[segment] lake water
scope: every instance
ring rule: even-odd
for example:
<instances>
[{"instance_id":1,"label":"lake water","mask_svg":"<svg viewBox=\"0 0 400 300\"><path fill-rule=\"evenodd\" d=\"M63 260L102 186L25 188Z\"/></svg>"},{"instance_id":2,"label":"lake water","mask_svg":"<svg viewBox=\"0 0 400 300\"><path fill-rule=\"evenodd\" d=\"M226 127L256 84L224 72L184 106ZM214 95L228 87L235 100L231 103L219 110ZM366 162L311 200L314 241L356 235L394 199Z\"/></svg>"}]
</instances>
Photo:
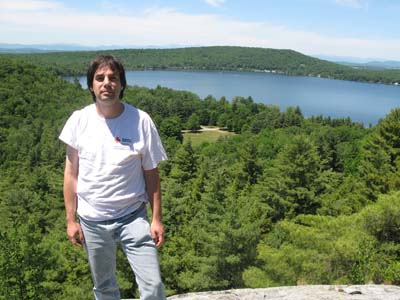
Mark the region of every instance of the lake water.
<instances>
[{"instance_id":1,"label":"lake water","mask_svg":"<svg viewBox=\"0 0 400 300\"><path fill-rule=\"evenodd\" d=\"M254 102L278 105L282 111L289 106L299 106L305 117L322 115L334 118L343 118L350 117L353 121L365 123L366 127L370 124L375 125L379 119L384 118L392 109L400 106L400 86L363 83L339 80L308 77L287 76L265 73L237 72L181 71L126 71L128 85L136 85L154 88L158 85L178 90L185 90L193 92L203 98L211 95L217 99L224 95L230 102L234 96L252 97ZM80 77L81 86L86 87L86 78Z\"/></svg>"}]
</instances>

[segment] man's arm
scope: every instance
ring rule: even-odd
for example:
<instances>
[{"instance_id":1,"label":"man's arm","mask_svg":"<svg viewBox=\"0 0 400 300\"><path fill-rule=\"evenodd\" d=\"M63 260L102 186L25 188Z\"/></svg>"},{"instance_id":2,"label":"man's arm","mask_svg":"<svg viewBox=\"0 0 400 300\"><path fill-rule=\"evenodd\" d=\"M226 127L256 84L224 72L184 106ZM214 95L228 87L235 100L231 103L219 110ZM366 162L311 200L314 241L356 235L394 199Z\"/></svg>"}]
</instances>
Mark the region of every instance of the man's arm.
<instances>
[{"instance_id":1,"label":"man's arm","mask_svg":"<svg viewBox=\"0 0 400 300\"><path fill-rule=\"evenodd\" d=\"M73 245L77 246L81 246L83 239L83 235L80 224L77 222L76 217L77 201L76 190L79 165L78 151L70 146L67 146L67 152L64 175L64 201L66 213L67 233L69 239Z\"/></svg>"},{"instance_id":2,"label":"man's arm","mask_svg":"<svg viewBox=\"0 0 400 300\"><path fill-rule=\"evenodd\" d=\"M151 234L153 239L155 242L157 247L161 245L164 241L164 230L162 222L162 216L161 193L160 179L159 175L158 168L150 170L144 170L144 176L146 184L146 191L148 196L152 211Z\"/></svg>"}]
</instances>

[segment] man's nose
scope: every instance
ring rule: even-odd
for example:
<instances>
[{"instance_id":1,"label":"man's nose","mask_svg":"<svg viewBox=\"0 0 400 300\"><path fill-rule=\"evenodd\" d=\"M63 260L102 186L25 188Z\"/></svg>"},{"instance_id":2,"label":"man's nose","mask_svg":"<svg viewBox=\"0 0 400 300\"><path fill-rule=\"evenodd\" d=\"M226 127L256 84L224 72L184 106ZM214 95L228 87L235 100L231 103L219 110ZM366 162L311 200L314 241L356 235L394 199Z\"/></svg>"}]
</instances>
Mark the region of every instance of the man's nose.
<instances>
[{"instance_id":1,"label":"man's nose","mask_svg":"<svg viewBox=\"0 0 400 300\"><path fill-rule=\"evenodd\" d=\"M109 85L111 81L110 80L108 76L105 76L104 81L104 85Z\"/></svg>"}]
</instances>

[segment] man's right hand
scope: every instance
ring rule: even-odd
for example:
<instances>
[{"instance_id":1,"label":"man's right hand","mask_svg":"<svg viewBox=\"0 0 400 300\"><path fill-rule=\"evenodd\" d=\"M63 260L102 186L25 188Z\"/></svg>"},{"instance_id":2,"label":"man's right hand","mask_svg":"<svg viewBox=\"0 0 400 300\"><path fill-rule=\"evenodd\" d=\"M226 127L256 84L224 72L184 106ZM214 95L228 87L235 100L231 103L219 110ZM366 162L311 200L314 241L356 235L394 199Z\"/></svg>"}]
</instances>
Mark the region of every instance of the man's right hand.
<instances>
[{"instance_id":1,"label":"man's right hand","mask_svg":"<svg viewBox=\"0 0 400 300\"><path fill-rule=\"evenodd\" d=\"M74 221L75 222L71 222L67 223L67 234L71 243L75 246L80 247L82 247L83 241L84 243L84 238L83 233L81 227L79 223Z\"/></svg>"}]
</instances>

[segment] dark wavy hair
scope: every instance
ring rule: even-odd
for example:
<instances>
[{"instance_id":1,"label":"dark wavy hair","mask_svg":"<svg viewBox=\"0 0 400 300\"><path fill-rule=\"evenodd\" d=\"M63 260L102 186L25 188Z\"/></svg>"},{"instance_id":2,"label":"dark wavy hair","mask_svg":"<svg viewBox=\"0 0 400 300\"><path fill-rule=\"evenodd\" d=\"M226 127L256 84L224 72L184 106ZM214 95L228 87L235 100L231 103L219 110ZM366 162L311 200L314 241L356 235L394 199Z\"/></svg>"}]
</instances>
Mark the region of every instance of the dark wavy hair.
<instances>
[{"instance_id":1,"label":"dark wavy hair","mask_svg":"<svg viewBox=\"0 0 400 300\"><path fill-rule=\"evenodd\" d=\"M88 88L92 95L93 101L96 101L96 96L92 90L93 86L94 75L99 67L103 67L107 66L111 68L113 71L118 73L120 80L122 88L119 96L119 100L123 98L124 90L126 86L126 77L124 68L122 64L118 59L111 55L100 55L90 62L87 72L87 84Z\"/></svg>"}]
</instances>

